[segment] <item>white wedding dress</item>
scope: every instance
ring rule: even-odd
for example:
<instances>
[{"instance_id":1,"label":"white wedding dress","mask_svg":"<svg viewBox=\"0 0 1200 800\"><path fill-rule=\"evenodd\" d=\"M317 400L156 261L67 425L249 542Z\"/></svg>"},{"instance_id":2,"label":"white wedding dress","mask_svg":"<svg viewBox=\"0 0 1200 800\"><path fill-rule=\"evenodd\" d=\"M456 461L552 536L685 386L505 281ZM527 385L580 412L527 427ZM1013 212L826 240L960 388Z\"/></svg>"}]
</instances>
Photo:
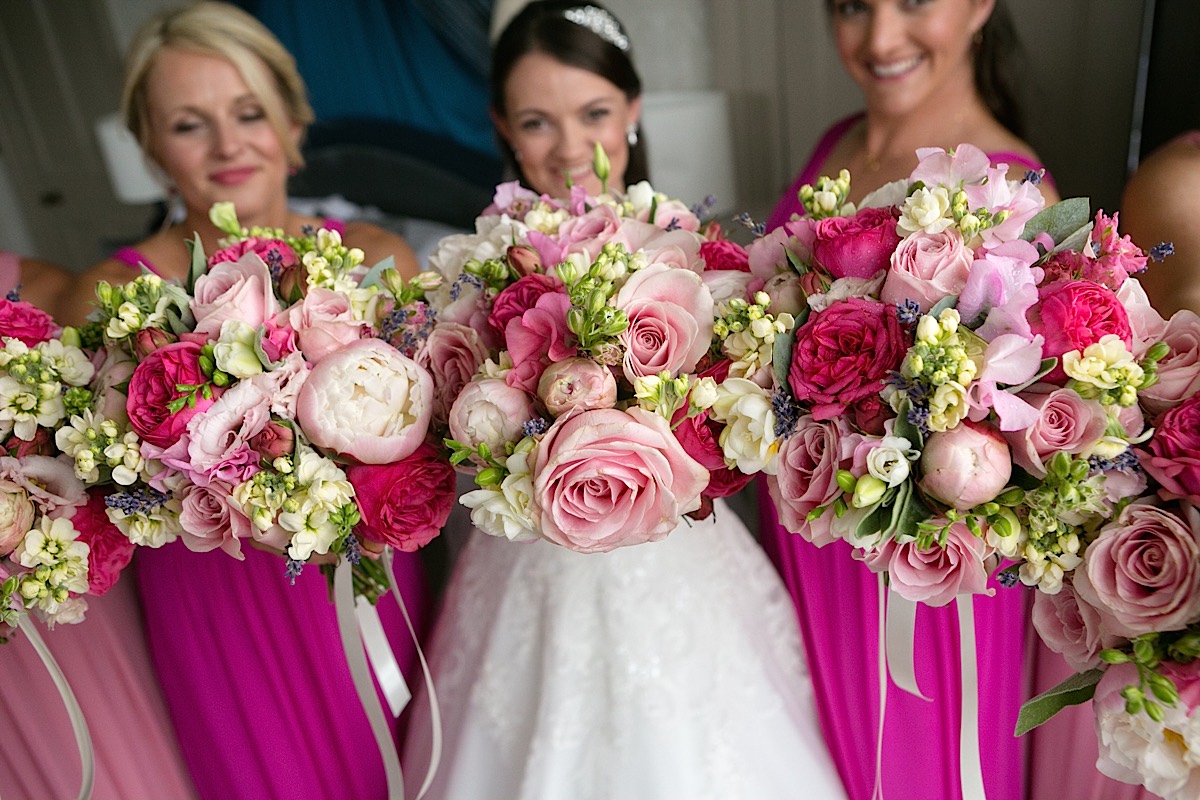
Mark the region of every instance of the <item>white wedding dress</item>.
<instances>
[{"instance_id":1,"label":"white wedding dress","mask_svg":"<svg viewBox=\"0 0 1200 800\"><path fill-rule=\"evenodd\" d=\"M820 731L791 601L775 572L739 518L720 500L707 521L681 525L663 541L585 556L545 542L515 543L474 532L459 557L429 649L432 671L444 727L444 748L431 800L834 800L846 797ZM414 798L429 761L430 706L422 691L416 699L404 755L406 790Z\"/></svg>"}]
</instances>

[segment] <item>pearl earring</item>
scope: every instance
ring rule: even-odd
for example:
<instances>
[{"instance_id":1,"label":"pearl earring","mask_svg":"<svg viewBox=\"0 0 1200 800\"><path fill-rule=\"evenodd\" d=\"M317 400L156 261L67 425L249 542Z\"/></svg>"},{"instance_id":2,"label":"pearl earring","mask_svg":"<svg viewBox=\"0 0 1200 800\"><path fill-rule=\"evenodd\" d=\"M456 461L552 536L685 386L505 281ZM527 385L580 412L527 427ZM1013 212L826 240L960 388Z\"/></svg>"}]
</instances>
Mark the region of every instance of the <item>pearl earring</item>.
<instances>
[{"instance_id":1,"label":"pearl earring","mask_svg":"<svg viewBox=\"0 0 1200 800\"><path fill-rule=\"evenodd\" d=\"M626 129L626 136L628 144L631 147L636 146L639 140L637 125L634 123L630 123Z\"/></svg>"}]
</instances>

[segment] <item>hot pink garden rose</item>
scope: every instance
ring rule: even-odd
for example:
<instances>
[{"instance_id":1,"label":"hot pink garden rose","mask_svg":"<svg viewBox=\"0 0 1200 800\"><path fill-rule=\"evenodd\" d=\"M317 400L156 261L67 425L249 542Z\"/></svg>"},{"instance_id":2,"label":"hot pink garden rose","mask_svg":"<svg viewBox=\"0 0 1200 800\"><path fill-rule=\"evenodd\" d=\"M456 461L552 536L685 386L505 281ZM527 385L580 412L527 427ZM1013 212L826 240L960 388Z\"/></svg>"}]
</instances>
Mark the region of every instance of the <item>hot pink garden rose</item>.
<instances>
[{"instance_id":1,"label":"hot pink garden rose","mask_svg":"<svg viewBox=\"0 0 1200 800\"><path fill-rule=\"evenodd\" d=\"M1177 630L1200 620L1200 511L1189 507L1185 511L1158 507L1145 502L1136 502L1123 509L1117 518L1102 527L1097 538L1084 552L1083 564L1074 571L1074 585L1078 594L1101 613L1101 634L1131 638L1148 632Z\"/></svg>"},{"instance_id":2,"label":"hot pink garden rose","mask_svg":"<svg viewBox=\"0 0 1200 800\"><path fill-rule=\"evenodd\" d=\"M454 399L488 357L488 351L479 334L472 329L453 323L444 323L435 326L416 353L415 360L419 365L429 371L434 383L434 400L432 413L435 424L445 424Z\"/></svg>"},{"instance_id":3,"label":"hot pink garden rose","mask_svg":"<svg viewBox=\"0 0 1200 800\"><path fill-rule=\"evenodd\" d=\"M453 468L430 444L423 444L410 455L395 463L378 465L354 465L346 470L347 478L354 487L356 500L363 517L356 530L367 540L393 546L404 552L413 552L436 537L446 522L454 502L456 478Z\"/></svg>"},{"instance_id":4,"label":"hot pink garden rose","mask_svg":"<svg viewBox=\"0 0 1200 800\"><path fill-rule=\"evenodd\" d=\"M538 397L551 415L557 417L574 410L584 410L614 407L617 395L616 380L608 367L586 358L574 357L549 365L543 373L538 383Z\"/></svg>"},{"instance_id":5,"label":"hot pink garden rose","mask_svg":"<svg viewBox=\"0 0 1200 800\"><path fill-rule=\"evenodd\" d=\"M1099 284L1083 280L1068 280L1039 287L1039 303L1029 313L1033 333L1044 336L1043 357L1060 358L1065 353L1084 349L1109 334L1117 335L1129 347L1132 342L1132 333L1127 313L1113 291ZM1060 383L1067 377L1059 363L1044 379L1050 382Z\"/></svg>"},{"instance_id":6,"label":"hot pink garden rose","mask_svg":"<svg viewBox=\"0 0 1200 800\"><path fill-rule=\"evenodd\" d=\"M1011 476L1012 461L1008 444L996 429L989 424L965 421L948 431L931 433L924 446L920 463L923 476L919 483L921 489L930 496L959 510L966 510L990 501L1005 489Z\"/></svg>"},{"instance_id":7,"label":"hot pink garden rose","mask_svg":"<svg viewBox=\"0 0 1200 800\"><path fill-rule=\"evenodd\" d=\"M1101 614L1091 605L1079 597L1070 580L1065 580L1060 591L1052 595L1041 591L1035 592L1032 616L1034 626L1042 640L1053 651L1061 654L1070 667L1078 673L1099 665L1099 651L1105 647L1116 644L1116 637L1101 638Z\"/></svg>"},{"instance_id":8,"label":"hot pink garden rose","mask_svg":"<svg viewBox=\"0 0 1200 800\"><path fill-rule=\"evenodd\" d=\"M61 332L61 328L56 324L51 316L30 303L22 301L12 301L0 296L0 336L14 338L31 347L55 337Z\"/></svg>"},{"instance_id":9,"label":"hot pink garden rose","mask_svg":"<svg viewBox=\"0 0 1200 800\"><path fill-rule=\"evenodd\" d=\"M230 485L215 480L206 486L191 484L183 488L180 515L181 538L188 549L197 552L207 552L218 549L239 560L245 559L241 549L241 540L253 537L256 532L251 523L232 498Z\"/></svg>"},{"instance_id":10,"label":"hot pink garden rose","mask_svg":"<svg viewBox=\"0 0 1200 800\"><path fill-rule=\"evenodd\" d=\"M297 402L297 421L311 442L318 446L366 464L386 464L405 458L421 444L428 430L432 413L433 387L429 373L390 345L375 339L362 339L349 344L325 358L313 368L301 389Z\"/></svg>"},{"instance_id":11,"label":"hot pink garden rose","mask_svg":"<svg viewBox=\"0 0 1200 800\"><path fill-rule=\"evenodd\" d=\"M535 394L542 373L548 364L566 359L577 354L576 339L567 327L566 314L571 305L567 295L556 292L547 292L538 298L533 308L528 309L519 317L510 319L506 328L505 340L514 365L505 378L507 384Z\"/></svg>"},{"instance_id":12,"label":"hot pink garden rose","mask_svg":"<svg viewBox=\"0 0 1200 800\"><path fill-rule=\"evenodd\" d=\"M558 420L539 444L533 472L534 517L544 538L581 553L604 552L623 546L659 540L676 528L682 515L700 508L700 496L708 481L708 471L686 454L662 417L635 407L626 412L609 409L588 411Z\"/></svg>"},{"instance_id":13,"label":"hot pink garden rose","mask_svg":"<svg viewBox=\"0 0 1200 800\"><path fill-rule=\"evenodd\" d=\"M674 433L687 454L710 472L709 482L702 495L706 498L720 498L730 496L745 487L754 476L726 466L723 449L719 442L720 433L724 425L713 420L706 411L688 418L686 408L677 412L672 422Z\"/></svg>"},{"instance_id":14,"label":"hot pink garden rose","mask_svg":"<svg viewBox=\"0 0 1200 800\"><path fill-rule=\"evenodd\" d=\"M737 243L724 239L703 241L700 246L700 257L705 261L706 271L717 270L734 270L744 272L750 272L749 257L747 251Z\"/></svg>"},{"instance_id":15,"label":"hot pink garden rose","mask_svg":"<svg viewBox=\"0 0 1200 800\"><path fill-rule=\"evenodd\" d=\"M787 380L798 402L812 404L812 415L818 422L844 413L846 407L881 391L889 374L899 368L907 351L907 337L899 323L895 308L876 301L858 297L835 303L821 313L813 313L797 333Z\"/></svg>"},{"instance_id":16,"label":"hot pink garden rose","mask_svg":"<svg viewBox=\"0 0 1200 800\"><path fill-rule=\"evenodd\" d=\"M503 289L494 299L491 312L488 318L488 324L498 338L504 335L509 320L520 317L527 310L534 307L538 299L547 292L565 293L565 286L557 277L543 274L532 274L521 278Z\"/></svg>"},{"instance_id":17,"label":"hot pink garden rose","mask_svg":"<svg viewBox=\"0 0 1200 800\"><path fill-rule=\"evenodd\" d=\"M831 217L813 223L811 247L814 265L822 269L834 279L846 277L869 278L888 267L893 253L902 240L897 231L897 217L893 208L866 208L851 217Z\"/></svg>"},{"instance_id":18,"label":"hot pink garden rose","mask_svg":"<svg viewBox=\"0 0 1200 800\"><path fill-rule=\"evenodd\" d=\"M992 594L993 590L988 590L985 560L991 553L983 538L973 535L963 522L955 522L950 527L945 545L921 549L915 540L902 544L890 539L880 550L876 560L866 562L874 568L885 559L891 588L904 598L932 606L944 606L960 595L981 594Z\"/></svg>"},{"instance_id":19,"label":"hot pink garden rose","mask_svg":"<svg viewBox=\"0 0 1200 800\"><path fill-rule=\"evenodd\" d=\"M1067 388L1055 388L1047 384L1040 384L1020 395L1040 413L1036 422L1027 429L1002 432L1012 449L1012 458L1015 463L1035 477L1042 478L1047 474L1043 464L1057 452L1062 451L1073 455L1086 452L1104 436L1108 421L1104 408L1096 401L1083 399L1074 390Z\"/></svg>"},{"instance_id":20,"label":"hot pink garden rose","mask_svg":"<svg viewBox=\"0 0 1200 800\"><path fill-rule=\"evenodd\" d=\"M792 435L782 442L777 457L777 474L767 478L771 496L781 524L790 532L795 533L818 546L824 546L840 538L833 526L835 516L831 510L810 521L807 516L818 507L830 505L843 494L836 481L836 474L849 454L844 452L840 427L836 423L818 422L808 414L800 418Z\"/></svg>"},{"instance_id":21,"label":"hot pink garden rose","mask_svg":"<svg viewBox=\"0 0 1200 800\"><path fill-rule=\"evenodd\" d=\"M880 293L880 300L893 306L912 299L925 313L944 297L959 295L966 283L973 260L973 253L965 246L961 235L955 227L936 234L917 233L901 241L892 254L886 279Z\"/></svg>"},{"instance_id":22,"label":"hot pink garden rose","mask_svg":"<svg viewBox=\"0 0 1200 800\"><path fill-rule=\"evenodd\" d=\"M316 288L309 291L302 300L280 313L274 321L277 325L288 325L296 332L300 350L310 363L315 363L348 343L364 338L370 334L370 327L364 322L355 320L346 295L325 288Z\"/></svg>"},{"instance_id":23,"label":"hot pink garden rose","mask_svg":"<svg viewBox=\"0 0 1200 800\"><path fill-rule=\"evenodd\" d=\"M1196 394L1161 415L1156 421L1154 434L1147 444L1136 450L1141 465L1162 487L1162 493L1167 496L1187 498L1191 503L1200 504L1200 394Z\"/></svg>"},{"instance_id":24,"label":"hot pink garden rose","mask_svg":"<svg viewBox=\"0 0 1200 800\"><path fill-rule=\"evenodd\" d=\"M71 521L78 533L78 540L89 545L88 562L88 594L99 596L107 592L119 578L122 570L131 562L135 546L109 519L106 512L105 493L101 491L89 491L87 502L76 509Z\"/></svg>"},{"instance_id":25,"label":"hot pink garden rose","mask_svg":"<svg viewBox=\"0 0 1200 800\"><path fill-rule=\"evenodd\" d=\"M275 296L270 273L265 263L257 254L251 252L236 261L222 261L211 266L209 271L197 279L190 307L196 319L195 331L213 339L219 335L222 324L228 320L238 320L256 328L279 312L280 306Z\"/></svg>"},{"instance_id":26,"label":"hot pink garden rose","mask_svg":"<svg viewBox=\"0 0 1200 800\"><path fill-rule=\"evenodd\" d=\"M536 416L533 396L518 388L510 386L501 378L487 378L467 383L454 402L449 415L448 423L452 439L474 450L479 444L485 444L496 454L503 452L505 444L519 441L523 436L523 426Z\"/></svg>"},{"instance_id":27,"label":"hot pink garden rose","mask_svg":"<svg viewBox=\"0 0 1200 800\"><path fill-rule=\"evenodd\" d=\"M143 440L160 447L168 447L182 436L191 417L206 410L219 396L222 390L214 388L212 399L197 395L195 406L185 405L177 412L170 411L168 405L181 395L176 386L183 385L200 385L208 382L199 365L201 345L191 341L181 341L154 351L137 365L130 377L127 390L126 411L132 428Z\"/></svg>"}]
</instances>

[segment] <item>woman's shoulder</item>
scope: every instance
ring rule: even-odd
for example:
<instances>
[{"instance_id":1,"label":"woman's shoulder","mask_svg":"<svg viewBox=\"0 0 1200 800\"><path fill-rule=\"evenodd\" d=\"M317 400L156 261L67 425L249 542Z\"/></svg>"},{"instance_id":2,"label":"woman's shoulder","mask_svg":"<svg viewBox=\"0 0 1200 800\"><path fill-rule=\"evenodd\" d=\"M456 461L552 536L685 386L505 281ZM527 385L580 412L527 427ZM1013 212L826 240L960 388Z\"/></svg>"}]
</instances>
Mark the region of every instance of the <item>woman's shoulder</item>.
<instances>
[{"instance_id":1,"label":"woman's shoulder","mask_svg":"<svg viewBox=\"0 0 1200 800\"><path fill-rule=\"evenodd\" d=\"M405 278L412 277L420 270L413 250L404 238L396 233L366 221L352 221L346 223L343 238L347 245L363 249L367 264L374 264L390 256L394 258L396 267Z\"/></svg>"}]
</instances>

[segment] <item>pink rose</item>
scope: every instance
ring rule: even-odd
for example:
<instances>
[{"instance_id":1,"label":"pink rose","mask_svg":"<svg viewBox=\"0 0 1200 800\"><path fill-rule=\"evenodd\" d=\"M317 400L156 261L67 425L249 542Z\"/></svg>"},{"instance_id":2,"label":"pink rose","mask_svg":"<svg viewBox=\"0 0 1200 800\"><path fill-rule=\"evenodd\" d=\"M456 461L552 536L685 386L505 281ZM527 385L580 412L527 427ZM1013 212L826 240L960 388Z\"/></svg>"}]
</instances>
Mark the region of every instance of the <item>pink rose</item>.
<instances>
[{"instance_id":1,"label":"pink rose","mask_svg":"<svg viewBox=\"0 0 1200 800\"><path fill-rule=\"evenodd\" d=\"M880 294L880 301L895 305L910 300L916 302L925 313L944 297L959 295L966 283L974 257L972 252L965 246L961 235L955 227L936 234L917 233L901 241L891 256L889 270Z\"/></svg>"},{"instance_id":2,"label":"pink rose","mask_svg":"<svg viewBox=\"0 0 1200 800\"><path fill-rule=\"evenodd\" d=\"M1038 411L1039 416L1032 426L1022 430L1008 431L1002 433L1012 449L1012 458L1015 463L1036 478L1043 478L1047 474L1044 464L1055 453L1061 451L1074 455L1088 452L1105 434L1108 422L1107 413L1097 401L1083 399L1073 389L1053 387L1047 384L1039 384L1019 395Z\"/></svg>"},{"instance_id":3,"label":"pink rose","mask_svg":"<svg viewBox=\"0 0 1200 800\"><path fill-rule=\"evenodd\" d=\"M614 407L618 390L615 379L608 367L586 358L574 357L549 365L542 374L538 386L538 397L551 415L557 417L573 410L585 410Z\"/></svg>"},{"instance_id":4,"label":"pink rose","mask_svg":"<svg viewBox=\"0 0 1200 800\"><path fill-rule=\"evenodd\" d=\"M485 444L495 453L503 452L505 444L523 439L524 424L536 416L533 397L523 390L510 386L497 377L469 382L462 390L451 407L448 423L452 439L474 450L479 444Z\"/></svg>"},{"instance_id":5,"label":"pink rose","mask_svg":"<svg viewBox=\"0 0 1200 800\"><path fill-rule=\"evenodd\" d=\"M355 320L346 295L325 288L314 288L308 292L302 300L281 313L274 321L278 325L289 325L297 334L300 350L311 364L318 362L326 356L351 342L370 336L370 328L365 322Z\"/></svg>"},{"instance_id":6,"label":"pink rose","mask_svg":"<svg viewBox=\"0 0 1200 800\"><path fill-rule=\"evenodd\" d=\"M279 458L293 453L295 449L295 434L290 425L272 419L257 433L251 436L248 441L249 446L259 457L263 461L270 463Z\"/></svg>"},{"instance_id":7,"label":"pink rose","mask_svg":"<svg viewBox=\"0 0 1200 800\"><path fill-rule=\"evenodd\" d=\"M981 594L992 595L994 591L987 588L987 572L985 561L990 554L983 539L972 534L963 522L955 522L949 527L945 545L940 547L937 543L926 549L920 548L915 540L900 544L891 539L883 546L881 555L887 555L887 567L891 588L904 598L932 606L944 606L960 595ZM931 521L937 524L944 524L945 519Z\"/></svg>"},{"instance_id":8,"label":"pink rose","mask_svg":"<svg viewBox=\"0 0 1200 800\"><path fill-rule=\"evenodd\" d=\"M144 328L135 332L132 338L134 354L139 360L143 359L153 351L179 340L178 336L158 328Z\"/></svg>"},{"instance_id":9,"label":"pink rose","mask_svg":"<svg viewBox=\"0 0 1200 800\"><path fill-rule=\"evenodd\" d=\"M23 539L26 534L33 528L36 509L28 494L16 483L10 480L0 480L0 558L8 555Z\"/></svg>"},{"instance_id":10,"label":"pink rose","mask_svg":"<svg viewBox=\"0 0 1200 800\"><path fill-rule=\"evenodd\" d=\"M788 377L789 386L798 402L812 404L812 415L818 422L844 413L846 407L881 391L889 374L898 369L907 351L907 337L898 320L895 307L863 298L850 298L812 315L797 331Z\"/></svg>"},{"instance_id":11,"label":"pink rose","mask_svg":"<svg viewBox=\"0 0 1200 800\"><path fill-rule=\"evenodd\" d=\"M505 261L511 272L520 278L543 272L543 266L538 253L536 249L528 245L510 245L505 252ZM498 332L502 332L502 326Z\"/></svg>"},{"instance_id":12,"label":"pink rose","mask_svg":"<svg viewBox=\"0 0 1200 800\"><path fill-rule=\"evenodd\" d=\"M757 277L765 281L782 272L794 272L789 262L789 252L800 263L808 264L812 259L811 249L794 234L796 226L811 226L811 219L794 220L755 239L747 249L749 270Z\"/></svg>"},{"instance_id":13,"label":"pink rose","mask_svg":"<svg viewBox=\"0 0 1200 800\"><path fill-rule=\"evenodd\" d=\"M831 504L843 494L836 481L836 474L846 460L848 453L843 452L841 429L836 423L820 422L805 414L798 421L793 434L781 443L777 459L777 473L767 477L771 497L783 527L820 547L840 538L833 528L834 516L832 509L811 521L807 516L816 509Z\"/></svg>"},{"instance_id":14,"label":"pink rose","mask_svg":"<svg viewBox=\"0 0 1200 800\"><path fill-rule=\"evenodd\" d=\"M35 430L31 439L25 441L13 432L3 443L3 451L16 458L24 458L30 455L53 455L57 452L55 448L54 435L49 429L40 426Z\"/></svg>"},{"instance_id":15,"label":"pink rose","mask_svg":"<svg viewBox=\"0 0 1200 800\"><path fill-rule=\"evenodd\" d=\"M988 423L966 421L947 431L931 433L924 446L920 462L923 476L918 485L924 492L935 499L959 510L967 510L992 500L1005 489L1011 476L1012 461L1008 444L998 431Z\"/></svg>"},{"instance_id":16,"label":"pink rose","mask_svg":"<svg viewBox=\"0 0 1200 800\"><path fill-rule=\"evenodd\" d=\"M555 238L562 249L558 256L542 263L556 264L572 253L582 253L585 249L594 256L603 244L611 240L621 226L623 221L614 208L605 204L595 206L583 214L569 218L560 225Z\"/></svg>"},{"instance_id":17,"label":"pink rose","mask_svg":"<svg viewBox=\"0 0 1200 800\"><path fill-rule=\"evenodd\" d=\"M1177 630L1200 620L1200 511L1189 506L1183 513L1139 501L1125 507L1116 518L1102 527L1096 539L1084 550L1083 564L1074 571L1074 586L1079 596L1100 612L1102 634L1131 638L1153 631Z\"/></svg>"},{"instance_id":18,"label":"pink rose","mask_svg":"<svg viewBox=\"0 0 1200 800\"><path fill-rule=\"evenodd\" d=\"M393 546L404 552L413 552L436 537L446 522L454 502L456 479L454 470L435 448L423 443L410 455L394 463L382 465L353 465L346 470L347 478L353 485L362 520L355 530L367 540Z\"/></svg>"},{"instance_id":19,"label":"pink rose","mask_svg":"<svg viewBox=\"0 0 1200 800\"><path fill-rule=\"evenodd\" d=\"M56 337L60 334L61 330L50 315L30 303L22 301L13 301L0 296L0 336L18 339L27 346L31 347Z\"/></svg>"},{"instance_id":20,"label":"pink rose","mask_svg":"<svg viewBox=\"0 0 1200 800\"><path fill-rule=\"evenodd\" d=\"M1154 434L1147 444L1136 450L1141 466L1162 486L1166 496L1187 498L1190 502L1200 504L1200 392L1166 412L1157 419Z\"/></svg>"},{"instance_id":21,"label":"pink rose","mask_svg":"<svg viewBox=\"0 0 1200 800\"><path fill-rule=\"evenodd\" d=\"M733 270L750 273L749 256L746 250L737 243L725 239L701 242L699 254L706 264L706 270Z\"/></svg>"},{"instance_id":22,"label":"pink rose","mask_svg":"<svg viewBox=\"0 0 1200 800\"><path fill-rule=\"evenodd\" d=\"M1138 396L1141 403L1153 417L1200 391L1200 316L1190 310L1185 309L1176 313L1167 323L1161 337L1171 348L1170 353L1157 364L1158 381L1152 387L1139 391Z\"/></svg>"},{"instance_id":23,"label":"pink rose","mask_svg":"<svg viewBox=\"0 0 1200 800\"><path fill-rule=\"evenodd\" d=\"M307 287L305 279L299 274L300 261L292 248L283 240L251 237L235 243L214 253L208 260L210 272L217 263L239 261L248 253L254 253L262 259L279 288L280 295L290 303L298 301Z\"/></svg>"},{"instance_id":24,"label":"pink rose","mask_svg":"<svg viewBox=\"0 0 1200 800\"><path fill-rule=\"evenodd\" d=\"M199 364L202 346L196 342L181 341L153 351L137 366L128 380L126 410L132 429L144 440L160 447L168 447L180 438L191 418L211 406L223 391L214 387L211 399L197 393L195 405L184 404L176 413L167 408L171 402L182 396L177 386L198 386L208 382Z\"/></svg>"},{"instance_id":25,"label":"pink rose","mask_svg":"<svg viewBox=\"0 0 1200 800\"><path fill-rule=\"evenodd\" d=\"M527 310L534 307L538 299L547 292L565 293L565 286L557 277L543 274L533 274L522 278L506 287L495 297L488 320L488 324L497 336L502 339L509 320L520 317Z\"/></svg>"},{"instance_id":26,"label":"pink rose","mask_svg":"<svg viewBox=\"0 0 1200 800\"><path fill-rule=\"evenodd\" d=\"M182 491L180 520L183 541L188 549L197 552L208 552L219 548L238 560L244 559L241 548L241 539L252 538L255 532L251 522L231 496L230 485L214 480L206 486L189 484Z\"/></svg>"},{"instance_id":27,"label":"pink rose","mask_svg":"<svg viewBox=\"0 0 1200 800\"><path fill-rule=\"evenodd\" d=\"M724 425L712 419L707 411L688 418L686 408L679 410L672 421L673 431L686 453L710 473L708 484L701 496L706 499L727 497L743 489L754 476L726 466L723 449L719 442L719 437ZM694 520L705 518L693 515Z\"/></svg>"},{"instance_id":28,"label":"pink rose","mask_svg":"<svg viewBox=\"0 0 1200 800\"><path fill-rule=\"evenodd\" d=\"M1030 321L1033 332L1044 336L1043 357L1060 359L1060 363L1044 379L1049 382L1060 383L1067 378L1061 366L1061 356L1068 352L1082 350L1109 334L1117 335L1129 347L1132 341L1132 333L1127 313L1113 291L1099 284L1082 280L1071 280L1043 286L1039 289L1039 302L1030 311Z\"/></svg>"},{"instance_id":29,"label":"pink rose","mask_svg":"<svg viewBox=\"0 0 1200 800\"><path fill-rule=\"evenodd\" d=\"M373 339L363 339L349 344L321 360L308 375L297 400L297 420L308 439L318 446L367 464L386 464L405 458L422 443L428 430L432 412L433 382L427 371L386 343Z\"/></svg>"},{"instance_id":30,"label":"pink rose","mask_svg":"<svg viewBox=\"0 0 1200 800\"><path fill-rule=\"evenodd\" d=\"M699 256L701 246L704 240L694 232L680 229L667 231L657 226L630 219L624 219L620 228L610 241L615 244L623 244L630 253L641 251L648 265L660 264L675 269L683 269L700 274L704 269L704 263Z\"/></svg>"},{"instance_id":31,"label":"pink rose","mask_svg":"<svg viewBox=\"0 0 1200 800\"><path fill-rule=\"evenodd\" d=\"M662 264L646 267L632 274L617 293L615 306L626 313L630 326L618 337L626 349L623 364L625 376L632 383L637 377L657 374L665 370L674 376L692 371L711 345L713 330L713 302L711 294L698 275L687 270L674 269Z\"/></svg>"},{"instance_id":32,"label":"pink rose","mask_svg":"<svg viewBox=\"0 0 1200 800\"><path fill-rule=\"evenodd\" d=\"M782 313L789 313L797 317L807 306L807 294L802 285L800 276L793 272L788 272L777 275L766 281L762 288L771 299L769 310L772 314L777 316Z\"/></svg>"},{"instance_id":33,"label":"pink rose","mask_svg":"<svg viewBox=\"0 0 1200 800\"><path fill-rule=\"evenodd\" d=\"M1041 638L1051 650L1061 654L1070 667L1077 672L1083 672L1099 664L1098 652L1105 647L1117 644L1114 636L1104 641L1100 633L1101 617L1097 610L1078 596L1069 578L1063 582L1062 589L1056 594L1051 595L1041 591L1035 592L1032 616L1034 626Z\"/></svg>"},{"instance_id":34,"label":"pink rose","mask_svg":"<svg viewBox=\"0 0 1200 800\"><path fill-rule=\"evenodd\" d=\"M295 331L288 325L280 325L274 320L267 320L263 325L262 334L260 343L264 354L269 362L274 363L280 362L290 354L297 351L297 339Z\"/></svg>"},{"instance_id":35,"label":"pink rose","mask_svg":"<svg viewBox=\"0 0 1200 800\"><path fill-rule=\"evenodd\" d=\"M262 432L269 423L271 397L250 381L240 381L222 395L205 413L194 416L188 423L188 474L194 482L205 485L214 480L236 485L248 480L260 471L260 455L249 445L250 439Z\"/></svg>"},{"instance_id":36,"label":"pink rose","mask_svg":"<svg viewBox=\"0 0 1200 800\"><path fill-rule=\"evenodd\" d=\"M577 352L575 337L567 327L566 313L570 307L570 300L564 293L548 292L538 297L534 307L527 310L520 317L510 319L506 327L505 340L514 365L505 378L507 384L535 394L542 373L548 364L574 356Z\"/></svg>"},{"instance_id":37,"label":"pink rose","mask_svg":"<svg viewBox=\"0 0 1200 800\"><path fill-rule=\"evenodd\" d=\"M107 592L119 578L122 570L131 562L135 546L109 519L106 512L105 493L97 490L89 491L87 502L77 508L70 521L78 532L78 540L89 545L88 562L88 594L99 596Z\"/></svg>"},{"instance_id":38,"label":"pink rose","mask_svg":"<svg viewBox=\"0 0 1200 800\"><path fill-rule=\"evenodd\" d=\"M488 351L478 333L471 329L454 323L443 323L435 326L416 353L415 361L430 373L435 388L432 415L433 422L440 426L445 424L454 399L488 357Z\"/></svg>"},{"instance_id":39,"label":"pink rose","mask_svg":"<svg viewBox=\"0 0 1200 800\"><path fill-rule=\"evenodd\" d=\"M270 273L265 263L257 254L249 253L237 261L225 261L214 264L207 273L197 278L190 306L196 321L195 331L213 339L219 335L222 324L228 320L240 320L255 329L279 312L280 306L275 296Z\"/></svg>"},{"instance_id":40,"label":"pink rose","mask_svg":"<svg viewBox=\"0 0 1200 800\"><path fill-rule=\"evenodd\" d=\"M865 208L852 217L833 217L814 222L812 228L812 253L814 266L821 268L834 279L847 277L870 278L879 272L888 268L893 253L902 240L897 233L897 217L893 208Z\"/></svg>"},{"instance_id":41,"label":"pink rose","mask_svg":"<svg viewBox=\"0 0 1200 800\"><path fill-rule=\"evenodd\" d=\"M625 412L609 409L591 410L558 420L540 442L533 471L534 520L545 539L579 552L605 552L621 546L659 540L676 528L681 516L699 508L701 494L708 482L708 471L686 454L664 419L637 407Z\"/></svg>"}]
</instances>

